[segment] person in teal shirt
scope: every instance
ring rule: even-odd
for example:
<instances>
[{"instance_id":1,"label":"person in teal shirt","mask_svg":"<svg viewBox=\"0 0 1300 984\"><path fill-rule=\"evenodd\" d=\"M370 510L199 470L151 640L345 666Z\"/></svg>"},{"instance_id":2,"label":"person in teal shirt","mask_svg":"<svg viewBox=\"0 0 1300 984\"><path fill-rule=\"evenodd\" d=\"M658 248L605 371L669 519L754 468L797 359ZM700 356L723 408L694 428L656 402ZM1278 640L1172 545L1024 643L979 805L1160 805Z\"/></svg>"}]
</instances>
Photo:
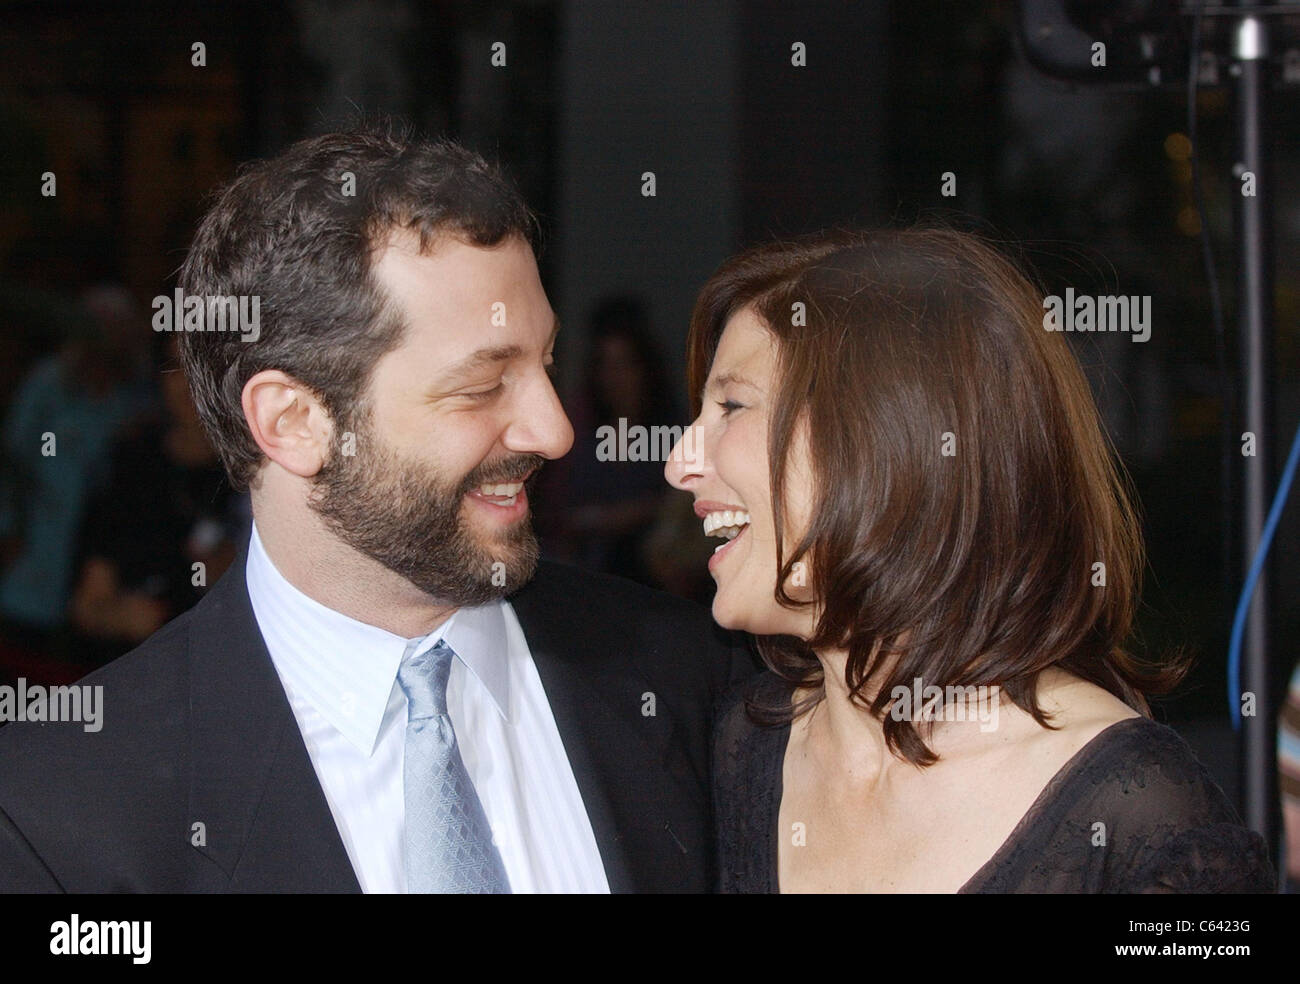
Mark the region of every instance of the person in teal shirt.
<instances>
[{"instance_id":1,"label":"person in teal shirt","mask_svg":"<svg viewBox=\"0 0 1300 984\"><path fill-rule=\"evenodd\" d=\"M148 345L147 324L128 294L119 288L103 287L88 291L83 300L91 330L33 366L13 398L3 431L5 496L0 497L0 534L12 545L11 556L0 577L0 615L11 632L16 628L38 634L55 631L64 622L77 538L89 494L104 480L111 443L120 427L149 404L148 391L139 374L139 352Z\"/></svg>"}]
</instances>

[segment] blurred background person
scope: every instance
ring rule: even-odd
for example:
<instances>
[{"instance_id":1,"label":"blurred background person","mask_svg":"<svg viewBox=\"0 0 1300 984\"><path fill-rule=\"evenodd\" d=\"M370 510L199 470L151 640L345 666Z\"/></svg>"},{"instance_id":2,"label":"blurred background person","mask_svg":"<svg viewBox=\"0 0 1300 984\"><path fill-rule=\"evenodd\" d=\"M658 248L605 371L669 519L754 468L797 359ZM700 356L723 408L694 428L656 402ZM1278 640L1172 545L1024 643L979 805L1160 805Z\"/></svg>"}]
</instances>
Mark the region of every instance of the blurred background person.
<instances>
[{"instance_id":1,"label":"blurred background person","mask_svg":"<svg viewBox=\"0 0 1300 984\"><path fill-rule=\"evenodd\" d=\"M662 459L654 459L654 443L647 439L641 449L631 450L631 442L616 439L635 428L667 427L679 421L643 300L633 295L608 296L597 304L586 324L590 349L583 389L576 406L571 407L575 433L574 449L556 465L554 481L541 493L556 507L548 511L548 552L586 567L654 585L660 583L646 562L643 548L648 534L667 498L662 487ZM608 427L617 438L610 441Z\"/></svg>"},{"instance_id":2,"label":"blurred background person","mask_svg":"<svg viewBox=\"0 0 1300 984\"><path fill-rule=\"evenodd\" d=\"M106 663L137 645L167 622L196 603L234 560L237 544L247 535L250 513L247 495L232 493L218 457L205 436L180 367L175 334L156 335L161 405L128 427L113 449L109 482L91 502L78 551L78 574L70 609L76 643L72 650L86 669Z\"/></svg>"},{"instance_id":3,"label":"blurred background person","mask_svg":"<svg viewBox=\"0 0 1300 984\"><path fill-rule=\"evenodd\" d=\"M3 571L0 575L0 639L7 676L40 676L50 668L42 668L54 655L69 598L77 536L89 498L106 478L110 445L118 428L149 403L140 355L147 352L147 322L131 294L119 285L102 285L87 290L81 297L82 328L53 354L35 362L20 384L9 407L3 433L4 459L3 494L0 498L0 535L4 535Z\"/></svg>"}]
</instances>

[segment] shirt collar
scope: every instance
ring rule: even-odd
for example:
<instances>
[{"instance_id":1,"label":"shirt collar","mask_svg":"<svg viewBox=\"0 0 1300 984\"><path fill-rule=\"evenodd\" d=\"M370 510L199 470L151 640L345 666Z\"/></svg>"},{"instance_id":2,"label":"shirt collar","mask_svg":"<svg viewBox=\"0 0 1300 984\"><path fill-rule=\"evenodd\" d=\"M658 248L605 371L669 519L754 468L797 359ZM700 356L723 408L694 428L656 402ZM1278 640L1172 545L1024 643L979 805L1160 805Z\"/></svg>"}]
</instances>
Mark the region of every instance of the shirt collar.
<instances>
[{"instance_id":1,"label":"shirt collar","mask_svg":"<svg viewBox=\"0 0 1300 984\"><path fill-rule=\"evenodd\" d=\"M495 601L483 605L459 609L448 623L444 623L439 638L444 638L463 663L489 693L503 719L513 724L510 682L510 660L512 656L507 629L504 601Z\"/></svg>"},{"instance_id":2,"label":"shirt collar","mask_svg":"<svg viewBox=\"0 0 1300 984\"><path fill-rule=\"evenodd\" d=\"M354 746L368 756L376 746L396 687L397 671L405 654L428 650L444 637L468 670L485 686L504 719L511 721L507 631L502 601L460 610L426 636L409 639L346 616L315 601L285 579L268 556L253 523L248 554L246 579L253 609L277 672L290 690L311 705Z\"/></svg>"}]
</instances>

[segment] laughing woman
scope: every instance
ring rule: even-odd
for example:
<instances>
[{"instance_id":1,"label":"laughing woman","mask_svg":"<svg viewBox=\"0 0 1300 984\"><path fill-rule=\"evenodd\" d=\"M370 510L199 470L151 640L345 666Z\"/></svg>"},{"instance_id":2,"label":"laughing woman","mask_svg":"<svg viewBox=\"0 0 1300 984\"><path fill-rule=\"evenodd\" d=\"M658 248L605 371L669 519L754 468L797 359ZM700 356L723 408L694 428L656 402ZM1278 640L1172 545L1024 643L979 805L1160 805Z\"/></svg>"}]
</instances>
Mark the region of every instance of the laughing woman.
<instances>
[{"instance_id":1,"label":"laughing woman","mask_svg":"<svg viewBox=\"0 0 1300 984\"><path fill-rule=\"evenodd\" d=\"M942 229L830 235L758 248L730 261L705 285L693 315L688 357L697 417L665 469L671 484L691 492L706 533L727 537L708 565L718 586L712 612L721 625L754 633L769 670L746 686L719 718L714 765L723 892L1271 892L1275 880L1262 838L1243 827L1223 794L1176 733L1151 719L1146 697L1170 690L1186 667L1143 665L1124 651L1144 567L1140 531L1084 378L1062 335L1044 330L1042 297L1007 260L975 238Z\"/></svg>"}]
</instances>

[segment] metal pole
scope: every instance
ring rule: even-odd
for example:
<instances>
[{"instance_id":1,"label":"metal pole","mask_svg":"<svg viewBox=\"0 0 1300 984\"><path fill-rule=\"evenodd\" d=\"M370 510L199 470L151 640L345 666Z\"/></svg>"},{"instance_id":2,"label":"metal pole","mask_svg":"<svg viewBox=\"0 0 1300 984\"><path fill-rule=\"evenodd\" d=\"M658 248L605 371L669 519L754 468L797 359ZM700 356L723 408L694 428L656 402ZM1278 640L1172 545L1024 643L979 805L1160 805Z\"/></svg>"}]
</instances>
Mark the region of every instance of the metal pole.
<instances>
[{"instance_id":1,"label":"metal pole","mask_svg":"<svg viewBox=\"0 0 1300 984\"><path fill-rule=\"evenodd\" d=\"M1268 33L1265 19L1249 15L1237 19L1233 29L1231 73L1235 80L1238 127L1236 187L1239 272L1238 321L1243 398L1243 430L1255 434L1255 455L1244 457L1243 508L1244 573L1250 567L1264 528L1272 492L1272 438L1273 384L1271 363L1274 349L1270 174L1267 158ZM1275 705L1271 691L1269 661L1271 609L1270 580L1267 566L1259 578L1247 623L1242 655L1243 690L1255 696L1255 715L1243 716L1241 749L1244 821L1265 837L1274 860L1279 859ZM1254 175L1254 195L1242 194L1246 172Z\"/></svg>"}]
</instances>

